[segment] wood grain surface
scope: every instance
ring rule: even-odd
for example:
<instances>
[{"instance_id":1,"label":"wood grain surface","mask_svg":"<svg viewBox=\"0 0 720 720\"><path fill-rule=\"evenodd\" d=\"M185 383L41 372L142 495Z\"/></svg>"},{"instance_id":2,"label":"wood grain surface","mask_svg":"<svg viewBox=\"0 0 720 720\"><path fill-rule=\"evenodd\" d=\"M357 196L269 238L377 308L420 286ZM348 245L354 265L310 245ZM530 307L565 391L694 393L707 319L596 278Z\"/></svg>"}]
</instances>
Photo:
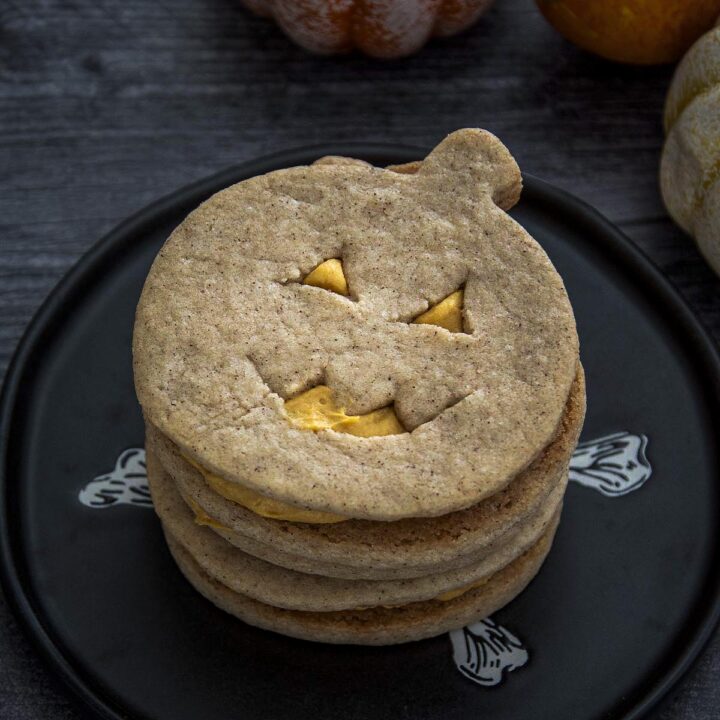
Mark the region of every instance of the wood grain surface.
<instances>
[{"instance_id":1,"label":"wood grain surface","mask_svg":"<svg viewBox=\"0 0 720 720\"><path fill-rule=\"evenodd\" d=\"M429 147L458 126L483 126L502 137L524 170L577 194L622 227L668 276L716 339L720 339L720 283L703 262L691 242L669 220L659 197L657 175L662 136L661 109L672 68L629 68L600 60L571 47L546 24L529 0L501 0L475 28L457 38L435 42L414 58L388 64L357 57L315 58L292 46L271 23L250 16L235 0L0 0L0 376L4 371L25 325L50 289L83 252L121 220L158 197L231 164L279 150L326 141L358 140L409 143ZM55 720L85 717L85 711L61 689L39 660L0 599L0 718L7 720ZM720 716L720 642L716 636L709 649L655 717L663 720L708 719Z\"/></svg>"}]
</instances>

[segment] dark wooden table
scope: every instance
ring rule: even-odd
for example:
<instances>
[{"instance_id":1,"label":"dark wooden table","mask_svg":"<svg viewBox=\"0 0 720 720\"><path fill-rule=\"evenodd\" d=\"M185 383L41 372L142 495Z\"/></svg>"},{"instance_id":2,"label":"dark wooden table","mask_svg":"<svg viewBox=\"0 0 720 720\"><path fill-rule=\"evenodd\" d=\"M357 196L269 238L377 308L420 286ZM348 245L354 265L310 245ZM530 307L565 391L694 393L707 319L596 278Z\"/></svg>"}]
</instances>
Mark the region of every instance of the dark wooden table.
<instances>
[{"instance_id":1,"label":"dark wooden table","mask_svg":"<svg viewBox=\"0 0 720 720\"><path fill-rule=\"evenodd\" d=\"M0 376L25 326L50 289L81 254L122 219L158 197L228 165L282 149L328 141L357 140L399 142L429 147L451 130L465 126L483 126L502 137L525 170L578 194L618 224L666 273L716 339L720 339L720 283L706 267L691 242L669 221L658 194L657 171L662 138L661 109L672 68L629 68L602 61L573 48L548 27L529 0L502 0L475 28L460 37L432 44L416 57L387 65L358 57L315 58L292 46L270 23L251 17L233 0L0 0ZM83 711L63 691L38 659L0 599L0 716L5 720L54 720L84 717ZM656 717L666 720L717 718L720 713L720 640L717 635L708 650Z\"/></svg>"}]
</instances>

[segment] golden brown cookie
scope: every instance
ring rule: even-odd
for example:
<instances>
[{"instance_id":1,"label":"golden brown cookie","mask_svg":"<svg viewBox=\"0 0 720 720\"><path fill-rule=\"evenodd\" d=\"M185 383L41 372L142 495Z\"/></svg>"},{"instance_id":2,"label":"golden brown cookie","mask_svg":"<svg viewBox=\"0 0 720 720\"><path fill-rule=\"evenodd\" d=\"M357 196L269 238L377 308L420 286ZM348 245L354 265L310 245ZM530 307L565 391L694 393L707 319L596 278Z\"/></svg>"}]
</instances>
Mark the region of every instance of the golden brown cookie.
<instances>
[{"instance_id":1,"label":"golden brown cookie","mask_svg":"<svg viewBox=\"0 0 720 720\"><path fill-rule=\"evenodd\" d=\"M491 577L481 586L449 601L427 601L391 608L377 607L363 610L330 612L310 612L282 609L265 604L233 591L205 573L183 546L166 531L168 545L181 571L195 588L218 607L252 625L302 639L330 643L384 645L413 641L441 634L481 619L493 613L516 597L535 576L550 549L557 525L553 523L533 547L505 568Z\"/></svg>"},{"instance_id":2,"label":"golden brown cookie","mask_svg":"<svg viewBox=\"0 0 720 720\"><path fill-rule=\"evenodd\" d=\"M274 520L262 517L220 496L209 488L198 471L184 461L175 446L151 426L147 426L147 448L155 454L186 496L198 504L206 514L228 530L214 529L224 538L244 551L275 564L305 572L344 578L391 579L410 578L461 567L511 541L518 527L547 503L551 492L565 482L568 465L582 426L585 410L585 390L583 369L578 365L578 374L569 398L558 435L529 468L513 480L503 491L470 508L436 518L413 518L390 522L356 520L330 525L317 525Z\"/></svg>"},{"instance_id":3,"label":"golden brown cookie","mask_svg":"<svg viewBox=\"0 0 720 720\"><path fill-rule=\"evenodd\" d=\"M512 540L481 560L459 569L408 580L349 580L304 573L271 564L238 549L208 528L196 524L193 513L183 500L174 482L151 452L147 454L147 471L154 507L168 533L174 537L206 574L234 591L261 602L286 609L324 612L382 605L396 605L433 599L446 593L459 593L499 571L533 546L554 520L561 506L565 487L564 482L553 490L547 504L518 528Z\"/></svg>"},{"instance_id":4,"label":"golden brown cookie","mask_svg":"<svg viewBox=\"0 0 720 720\"><path fill-rule=\"evenodd\" d=\"M361 163L328 163L282 170L241 182L211 197L176 229L153 263L138 309L134 338L135 385L147 419L194 461L223 478L290 505L353 518L384 520L445 515L474 505L498 493L539 457L558 430L576 370L578 344L573 315L562 281L539 245L503 211L517 200L521 183L519 170L506 148L493 136L478 129L450 134L412 175L384 170ZM304 429L291 421L285 403L315 386L327 386L338 404L355 416L391 407L404 432L382 437L359 437L342 432ZM413 320L457 291L462 291L462 332ZM327 259L342 262L348 295L301 282Z\"/></svg>"}]
</instances>

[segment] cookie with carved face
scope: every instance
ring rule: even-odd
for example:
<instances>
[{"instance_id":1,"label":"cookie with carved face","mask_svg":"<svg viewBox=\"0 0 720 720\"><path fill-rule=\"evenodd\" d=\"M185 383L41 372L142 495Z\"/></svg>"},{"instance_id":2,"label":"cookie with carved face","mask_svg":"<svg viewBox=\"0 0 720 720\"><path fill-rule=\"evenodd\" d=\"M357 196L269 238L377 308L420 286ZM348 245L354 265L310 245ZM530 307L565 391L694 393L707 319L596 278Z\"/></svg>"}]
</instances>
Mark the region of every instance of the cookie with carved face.
<instances>
[{"instance_id":1,"label":"cookie with carved face","mask_svg":"<svg viewBox=\"0 0 720 720\"><path fill-rule=\"evenodd\" d=\"M190 215L171 236L152 265L138 309L133 343L136 390L148 421L179 448L185 458L213 478L214 490L233 501L303 522L343 522L351 518L381 521L438 516L470 507L502 490L537 458L557 433L577 368L578 343L573 314L562 281L539 245L504 212L520 194L520 173L508 150L490 133L465 129L448 136L413 173L393 172L358 163L325 163L282 170L245 181L218 193Z\"/></svg>"}]
</instances>

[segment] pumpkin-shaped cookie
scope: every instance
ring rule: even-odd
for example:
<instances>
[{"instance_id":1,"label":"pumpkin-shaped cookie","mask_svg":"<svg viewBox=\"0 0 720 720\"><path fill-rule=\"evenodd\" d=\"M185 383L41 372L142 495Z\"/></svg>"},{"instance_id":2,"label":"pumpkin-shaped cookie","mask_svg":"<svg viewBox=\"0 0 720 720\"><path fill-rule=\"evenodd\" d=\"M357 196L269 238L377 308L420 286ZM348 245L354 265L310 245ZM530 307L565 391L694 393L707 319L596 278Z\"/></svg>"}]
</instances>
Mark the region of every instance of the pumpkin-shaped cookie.
<instances>
[{"instance_id":1,"label":"pumpkin-shaped cookie","mask_svg":"<svg viewBox=\"0 0 720 720\"><path fill-rule=\"evenodd\" d=\"M466 129L448 136L413 173L391 172L359 162L329 162L277 171L239 183L213 196L178 226L153 263L138 309L134 339L135 385L148 422L173 442L190 462L203 469L217 493L253 503L258 494L270 503L327 515L330 522L351 518L377 520L437 516L469 507L500 491L535 460L557 434L577 370L578 342L573 314L562 281L539 245L504 211L518 199L520 172L506 148L492 134Z\"/></svg>"},{"instance_id":2,"label":"pumpkin-shaped cookie","mask_svg":"<svg viewBox=\"0 0 720 720\"><path fill-rule=\"evenodd\" d=\"M417 51L433 36L449 36L464 30L474 23L491 4L493 0L242 0L246 6L260 15L273 18L289 37L299 45L312 52L322 54L344 53L356 48L371 56L387 59L402 57Z\"/></svg>"},{"instance_id":3,"label":"pumpkin-shaped cookie","mask_svg":"<svg viewBox=\"0 0 720 720\"><path fill-rule=\"evenodd\" d=\"M720 27L716 26L691 48L678 66L670 87L665 107L665 127L667 136L662 155L660 176L663 199L670 214L680 226L695 238L701 251L716 272L720 273Z\"/></svg>"}]
</instances>

